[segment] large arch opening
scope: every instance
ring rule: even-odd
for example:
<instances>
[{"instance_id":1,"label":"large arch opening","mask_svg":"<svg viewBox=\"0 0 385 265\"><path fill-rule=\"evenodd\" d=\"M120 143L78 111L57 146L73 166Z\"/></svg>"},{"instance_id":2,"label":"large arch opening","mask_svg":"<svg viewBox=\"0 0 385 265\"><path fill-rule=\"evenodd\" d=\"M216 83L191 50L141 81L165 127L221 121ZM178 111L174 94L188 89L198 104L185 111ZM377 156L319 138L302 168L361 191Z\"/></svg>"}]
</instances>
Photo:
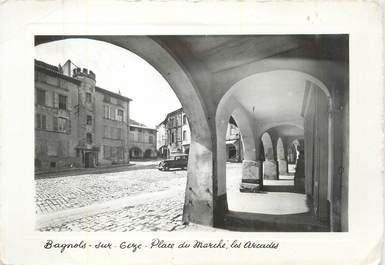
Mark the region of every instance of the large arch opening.
<instances>
[{"instance_id":1,"label":"large arch opening","mask_svg":"<svg viewBox=\"0 0 385 265\"><path fill-rule=\"evenodd\" d=\"M278 70L253 75L246 78L233 85L220 101L216 116L217 128L217 148L220 155L220 147L223 143L220 138L224 120L231 114L231 110L240 109L244 110L243 117L251 128L254 142L244 149L253 149L252 160L237 173L241 175L240 191L236 195L234 191L227 192L229 215L234 218L245 217L244 213L251 214L258 220L267 220L281 214L290 216L303 215L304 219L295 221L300 225L307 217L316 219L314 224L320 229L329 229L328 221L319 209L325 207L329 202L325 196L330 192L330 186L327 181L330 177L328 164L332 158L329 148L330 123L329 110L331 102L330 93L320 80L302 72L283 70ZM315 140L314 132L310 131L311 126L310 122L319 126L318 136L324 139L311 145L309 137ZM314 189L314 177L319 177L310 170L316 168L323 172L318 175L324 180L316 184L323 187ZM319 151L324 146L323 152L316 155L309 153L316 144ZM226 171L217 170L223 174L218 177L226 184ZM283 197L288 201L292 200L291 206L281 204ZM295 163L295 171L290 176L289 165ZM322 160L322 165L312 166L315 160ZM317 111L311 112L311 104L318 106ZM217 162L219 167L224 165L223 160L219 158ZM295 146L291 143L296 139L300 139ZM286 222L283 217L280 221L284 227ZM265 227L260 229L263 231L270 224L264 223ZM288 143L292 145L288 151ZM318 197L322 192L322 198Z\"/></svg>"},{"instance_id":2,"label":"large arch opening","mask_svg":"<svg viewBox=\"0 0 385 265\"><path fill-rule=\"evenodd\" d=\"M208 124L206 112L199 92L191 80L188 74L171 52L163 47L161 38L140 36L37 36L35 39L35 46L67 40L76 39L84 39L104 42L127 50L137 55L151 65L167 82L170 86L180 102L185 116L182 121L188 120L190 128L191 134L189 146L184 149L186 153L189 153L186 185L184 198L182 218L184 223L192 222L207 225L213 225L213 219L212 158L212 151L211 132ZM137 155L144 155L137 149L131 149L127 148L128 153L127 158ZM102 152L113 154L121 153L121 149L112 148ZM136 124L136 131L143 132L140 124ZM137 141L142 138L151 139L143 133L143 135L136 138ZM167 151L163 149L163 155L167 155ZM90 123L94 121L90 116ZM96 148L93 152L99 152Z\"/></svg>"}]
</instances>

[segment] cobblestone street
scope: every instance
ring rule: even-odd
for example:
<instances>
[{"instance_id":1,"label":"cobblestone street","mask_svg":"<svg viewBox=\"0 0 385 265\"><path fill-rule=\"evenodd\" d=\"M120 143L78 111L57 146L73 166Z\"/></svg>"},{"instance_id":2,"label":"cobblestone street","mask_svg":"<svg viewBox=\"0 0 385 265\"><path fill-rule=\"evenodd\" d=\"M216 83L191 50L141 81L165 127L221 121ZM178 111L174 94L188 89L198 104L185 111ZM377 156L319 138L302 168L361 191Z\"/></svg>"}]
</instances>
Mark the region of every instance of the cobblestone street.
<instances>
[{"instance_id":1,"label":"cobblestone street","mask_svg":"<svg viewBox=\"0 0 385 265\"><path fill-rule=\"evenodd\" d=\"M120 172L71 176L41 179L36 179L36 206L37 220L36 229L40 231L116 231L120 232L131 231L168 231L191 230L191 225L187 226L182 224L182 218L187 171L183 170L159 171L156 167L156 163L139 163L126 171ZM242 173L242 163L227 163L227 189L229 210L240 212L245 212L269 215L274 219L277 214L292 214L307 213L306 195L290 192L239 193L239 189ZM289 187L294 185L292 176L281 176L281 180L266 180L264 185L269 186L283 185ZM207 229L199 227L198 230Z\"/></svg>"},{"instance_id":2,"label":"cobblestone street","mask_svg":"<svg viewBox=\"0 0 385 265\"><path fill-rule=\"evenodd\" d=\"M186 171L177 170L164 172L156 169L154 164L153 169L139 164L127 171L121 172L40 179L36 180L36 212L39 220L45 220L36 226L39 231L156 231L168 231L179 230L185 227L181 222L184 199L184 191L186 183Z\"/></svg>"}]
</instances>

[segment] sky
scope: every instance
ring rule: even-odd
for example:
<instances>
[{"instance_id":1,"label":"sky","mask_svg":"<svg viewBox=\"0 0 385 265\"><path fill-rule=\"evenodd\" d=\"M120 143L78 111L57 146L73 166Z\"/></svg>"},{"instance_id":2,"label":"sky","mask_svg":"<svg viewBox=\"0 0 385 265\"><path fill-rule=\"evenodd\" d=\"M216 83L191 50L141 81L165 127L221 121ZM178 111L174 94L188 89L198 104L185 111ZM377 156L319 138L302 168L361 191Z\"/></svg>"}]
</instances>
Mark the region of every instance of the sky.
<instances>
[{"instance_id":1,"label":"sky","mask_svg":"<svg viewBox=\"0 0 385 265\"><path fill-rule=\"evenodd\" d=\"M35 58L55 66L62 65L69 59L77 66L91 70L96 74L96 86L103 88L116 93L120 91L122 95L131 98L130 109L130 118L153 128L161 122L162 122L168 113L181 107L181 104L170 86L157 70L144 60L135 54L127 50L105 42L85 39L67 39L39 45L35 47Z\"/></svg>"}]
</instances>

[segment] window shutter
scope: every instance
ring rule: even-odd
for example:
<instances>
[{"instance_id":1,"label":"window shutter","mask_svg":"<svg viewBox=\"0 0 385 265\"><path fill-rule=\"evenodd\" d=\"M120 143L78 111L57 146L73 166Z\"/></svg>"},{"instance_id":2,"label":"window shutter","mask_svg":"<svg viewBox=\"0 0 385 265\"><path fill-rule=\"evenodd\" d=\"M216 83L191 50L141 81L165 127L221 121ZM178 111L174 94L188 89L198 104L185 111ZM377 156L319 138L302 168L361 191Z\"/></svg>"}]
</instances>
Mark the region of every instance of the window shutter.
<instances>
[{"instance_id":1,"label":"window shutter","mask_svg":"<svg viewBox=\"0 0 385 265\"><path fill-rule=\"evenodd\" d=\"M54 103L53 107L56 108L60 107L59 106L59 95L58 94L53 92L53 99Z\"/></svg>"},{"instance_id":2,"label":"window shutter","mask_svg":"<svg viewBox=\"0 0 385 265\"><path fill-rule=\"evenodd\" d=\"M67 107L66 105L67 109L67 110L71 110L71 97L69 96L67 96Z\"/></svg>"},{"instance_id":3,"label":"window shutter","mask_svg":"<svg viewBox=\"0 0 385 265\"><path fill-rule=\"evenodd\" d=\"M58 131L58 121L57 117L53 117L53 129L54 131Z\"/></svg>"},{"instance_id":4,"label":"window shutter","mask_svg":"<svg viewBox=\"0 0 385 265\"><path fill-rule=\"evenodd\" d=\"M41 125L40 114L36 114L36 122L35 120L36 124L36 128L40 129L41 127Z\"/></svg>"},{"instance_id":5,"label":"window shutter","mask_svg":"<svg viewBox=\"0 0 385 265\"><path fill-rule=\"evenodd\" d=\"M48 105L47 102L48 104L48 91L46 92L45 90L44 92L44 105Z\"/></svg>"},{"instance_id":6,"label":"window shutter","mask_svg":"<svg viewBox=\"0 0 385 265\"><path fill-rule=\"evenodd\" d=\"M41 115L42 119L42 129L44 129L45 131L46 127L46 116L45 115Z\"/></svg>"},{"instance_id":7,"label":"window shutter","mask_svg":"<svg viewBox=\"0 0 385 265\"><path fill-rule=\"evenodd\" d=\"M69 118L67 121L67 127L66 132L70 134L71 132L71 121Z\"/></svg>"}]
</instances>

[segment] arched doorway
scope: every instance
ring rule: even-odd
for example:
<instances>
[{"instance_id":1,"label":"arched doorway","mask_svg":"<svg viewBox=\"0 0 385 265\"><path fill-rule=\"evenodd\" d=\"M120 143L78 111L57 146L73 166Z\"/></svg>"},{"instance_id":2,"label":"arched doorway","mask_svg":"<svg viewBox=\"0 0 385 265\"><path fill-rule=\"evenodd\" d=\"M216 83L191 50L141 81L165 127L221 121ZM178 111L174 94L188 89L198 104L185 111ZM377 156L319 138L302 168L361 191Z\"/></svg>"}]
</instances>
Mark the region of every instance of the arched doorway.
<instances>
[{"instance_id":1,"label":"arched doorway","mask_svg":"<svg viewBox=\"0 0 385 265\"><path fill-rule=\"evenodd\" d=\"M153 151L151 149L147 149L144 153L144 158L152 158L153 156Z\"/></svg>"},{"instance_id":2,"label":"arched doorway","mask_svg":"<svg viewBox=\"0 0 385 265\"><path fill-rule=\"evenodd\" d=\"M138 147L132 147L129 152L130 158L131 159L139 159L143 157L143 155L142 150Z\"/></svg>"},{"instance_id":3,"label":"arched doorway","mask_svg":"<svg viewBox=\"0 0 385 265\"><path fill-rule=\"evenodd\" d=\"M190 80L190 76L175 58L173 54L162 45L163 40L159 37L133 36L35 36L35 45L72 38L83 38L106 42L128 50L134 53L152 65L168 82L181 103L190 125L191 133L190 154L187 173L187 187L185 197L185 204L183 214L183 222L193 222L206 225L213 225L213 201L212 196L213 192L212 181L212 139L205 108L199 91ZM137 149L136 154L141 154ZM207 190L212 191L207 195ZM201 194L197 198L196 194ZM131 152L130 155L136 155Z\"/></svg>"}]
</instances>

